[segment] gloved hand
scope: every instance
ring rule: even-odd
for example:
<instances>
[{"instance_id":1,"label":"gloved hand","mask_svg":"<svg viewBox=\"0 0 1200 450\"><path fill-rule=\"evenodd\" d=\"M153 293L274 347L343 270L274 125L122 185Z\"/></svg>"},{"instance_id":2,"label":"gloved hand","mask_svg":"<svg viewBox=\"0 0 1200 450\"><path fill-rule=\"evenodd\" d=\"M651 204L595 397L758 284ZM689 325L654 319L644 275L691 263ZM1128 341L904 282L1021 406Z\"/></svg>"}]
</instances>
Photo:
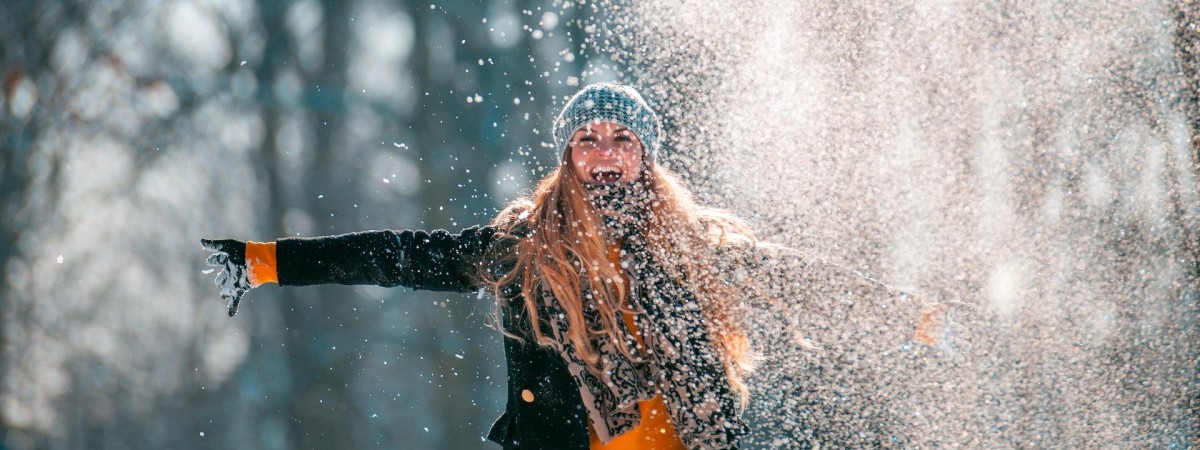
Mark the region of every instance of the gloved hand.
<instances>
[{"instance_id":1,"label":"gloved hand","mask_svg":"<svg viewBox=\"0 0 1200 450\"><path fill-rule=\"evenodd\" d=\"M203 249L214 253L207 258L207 265L222 268L215 281L219 287L221 297L228 302L228 313L231 318L236 314L241 297L252 288L248 275L248 270L246 262L246 243L235 240L219 240L201 239Z\"/></svg>"}]
</instances>

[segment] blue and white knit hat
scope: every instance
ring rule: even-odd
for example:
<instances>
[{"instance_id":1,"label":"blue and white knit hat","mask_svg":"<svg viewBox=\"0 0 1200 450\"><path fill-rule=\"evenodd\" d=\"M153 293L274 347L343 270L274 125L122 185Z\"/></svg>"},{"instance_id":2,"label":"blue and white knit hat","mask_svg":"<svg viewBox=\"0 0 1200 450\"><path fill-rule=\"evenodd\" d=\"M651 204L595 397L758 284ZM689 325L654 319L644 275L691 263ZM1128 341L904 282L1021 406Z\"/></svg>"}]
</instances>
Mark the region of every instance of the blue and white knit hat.
<instances>
[{"instance_id":1,"label":"blue and white knit hat","mask_svg":"<svg viewBox=\"0 0 1200 450\"><path fill-rule=\"evenodd\" d=\"M658 116L636 90L629 86L612 83L597 83L585 87L569 100L554 123L553 132L556 147L560 153L560 161L564 158L567 145L575 131L590 123L609 121L626 126L639 138L646 148L646 153L652 161L657 159L657 151L659 146L660 124Z\"/></svg>"}]
</instances>

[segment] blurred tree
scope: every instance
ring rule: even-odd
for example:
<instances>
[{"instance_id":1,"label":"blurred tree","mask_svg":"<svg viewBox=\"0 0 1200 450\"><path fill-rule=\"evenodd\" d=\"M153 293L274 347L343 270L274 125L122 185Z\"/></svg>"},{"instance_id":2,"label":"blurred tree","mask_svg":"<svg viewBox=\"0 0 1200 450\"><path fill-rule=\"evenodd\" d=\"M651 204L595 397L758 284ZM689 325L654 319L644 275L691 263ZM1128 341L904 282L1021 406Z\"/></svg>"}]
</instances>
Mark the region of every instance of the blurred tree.
<instances>
[{"instance_id":1,"label":"blurred tree","mask_svg":"<svg viewBox=\"0 0 1200 450\"><path fill-rule=\"evenodd\" d=\"M259 170L267 190L267 236L333 234L369 228L458 228L486 223L497 204L489 184L503 159L512 160L514 147L531 150L550 117L549 92L568 93L575 87L533 81L560 70L557 61L533 63L535 53L561 56L538 46L556 46L560 41L528 39L520 26L523 19L552 10L543 2L456 5L444 8L421 3L393 4L381 1L288 3L259 1L266 43L257 83L265 127ZM364 296L368 288L326 287L279 290L286 373L286 404L279 405L290 426L288 442L302 448L350 445L358 447L406 441L421 446L458 448L476 446L502 408L503 373L498 334L484 327L491 307L475 297L394 290ZM358 53L371 54L375 34L390 34L362 27L411 26L412 53L395 67L375 60L367 63L406 73L413 84L396 99L369 90L388 91L387 85L350 89L363 75ZM411 199L379 196L379 181L377 174L397 185L415 186ZM293 111L275 94L286 87L291 73L300 81L299 109ZM278 352L254 349L265 357L242 371L256 372ZM578 63L565 65L559 80L578 74ZM256 340L274 342L270 331L256 330ZM319 26L299 26L305 16L319 17ZM374 145L373 141L389 134L397 137ZM394 321L409 314L421 320ZM373 301L381 297L391 301L381 305Z\"/></svg>"},{"instance_id":2,"label":"blurred tree","mask_svg":"<svg viewBox=\"0 0 1200 450\"><path fill-rule=\"evenodd\" d=\"M824 250L854 266L887 273L892 252L930 255L926 266L898 267L922 288L965 299L985 291L1005 259L1029 257L1031 296L1052 300L1063 293L1106 291L1086 309L1035 301L1017 333L1002 319L975 328L996 354L1025 357L967 368L963 392L939 393L935 377L921 393L946 404L988 396L998 404L973 410L988 420L932 410L919 425L878 404L905 374L880 374L880 365L837 364L763 376L799 389L833 387L800 399L824 401L850 391L859 403L787 404L831 423L871 422L868 431L950 424L999 447L1055 441L1078 430L1077 419L1105 432L1156 433L1154 421L1109 426L1106 400L1144 417L1167 417L1172 404L1137 384L1144 379L1177 393L1180 355L1195 355L1195 305L1179 302L1145 312L1160 291L1147 288L1181 256L1195 268L1198 261L1195 173L1200 165L1200 43L1195 0L1168 1L1178 74L1163 72L1154 30L1139 4L1038 6L1026 1L957 5L919 13L922 3L780 2L769 8L724 6L708 15L699 4L527 0L433 3L410 0L308 0L156 1L7 0L0 15L0 420L0 444L20 448L476 448L503 406L503 361L487 298L356 287L256 290L237 319L224 317L195 238L216 234L257 240L381 228L459 228L485 223L499 207L558 161L546 145L558 103L584 83L618 77L637 82L664 109L670 150L665 156L705 200L757 216L765 234ZM1129 199L1094 200L1093 188L1118 190L1139 186L1133 165L1155 174L1145 154L1158 142L1175 142L1172 115L1185 115L1192 159L1165 151L1171 208L1162 218ZM769 209L735 196L749 169L729 163L760 149L796 158L791 171L752 173L773 184L756 195L773 196ZM797 127L786 101L802 77L825 83L814 97L822 117ZM813 71L756 74L757 35L760 30L779 59ZM931 167L883 164L904 136ZM815 37L790 36L760 16L766 12ZM1169 298L1194 298L1194 276L1171 286ZM1090 40L1123 33L1136 35L1110 50ZM1063 217L1042 226L1043 205L1056 201ZM1008 414L1043 418L1004 431ZM1049 332L1077 347L1041 347ZM1147 314L1165 311L1172 323L1157 328ZM978 216L979 204L996 206L997 215ZM869 438L843 425L846 440ZM718 30L709 20L735 12ZM1064 75L1086 73L1087 88ZM1200 414L1200 399L1192 389L1193 418ZM926 237L937 245L903 247ZM999 189L1012 199L979 196ZM780 118L796 130L769 127ZM610 22L609 7L627 13ZM790 416L779 425L803 428Z\"/></svg>"},{"instance_id":3,"label":"blurred tree","mask_svg":"<svg viewBox=\"0 0 1200 450\"><path fill-rule=\"evenodd\" d=\"M6 5L7 12L0 17L0 66L3 70L1 106L5 110L0 115L0 148L0 218L0 262L0 324L25 318L14 309L19 303L13 301L14 290L9 289L11 271L8 264L19 258L17 243L22 231L30 225L30 221L23 212L30 183L29 160L37 130L33 125L37 122L28 116L34 111L44 111L35 107L38 101L36 85L30 78L29 67L40 70L44 67L46 56L43 50L49 46L34 40L44 38L35 31L36 23L21 18L38 16L38 1L13 1ZM10 327L0 325L0 377L8 372L12 349L9 343ZM6 442L7 426L0 426L0 445ZM3 391L9 390L8 377L4 377Z\"/></svg>"},{"instance_id":4,"label":"blurred tree","mask_svg":"<svg viewBox=\"0 0 1200 450\"><path fill-rule=\"evenodd\" d=\"M205 222L205 212L218 208L237 213L246 191L236 184L201 196L178 180L212 179L219 168L200 163L206 158L238 157L248 128L233 126L234 135L220 135L227 148L208 154L183 150L206 147L196 137L238 116L226 108L220 86L208 82L229 72L221 57L228 57L219 31L209 26L219 13L185 8L182 12L155 9L155 3L29 2L6 2L4 36L3 195L4 218L0 233L4 346L2 411L6 443L20 448L155 447L194 441L200 416L215 403L203 386L225 379L245 348L233 323L190 314L198 280L180 275L193 273L194 235ZM165 21L192 19L212 47L177 47L182 43L158 40L159 30L141 19L157 16ZM176 57L194 50L212 59L190 61L192 71L164 70Z\"/></svg>"}]
</instances>

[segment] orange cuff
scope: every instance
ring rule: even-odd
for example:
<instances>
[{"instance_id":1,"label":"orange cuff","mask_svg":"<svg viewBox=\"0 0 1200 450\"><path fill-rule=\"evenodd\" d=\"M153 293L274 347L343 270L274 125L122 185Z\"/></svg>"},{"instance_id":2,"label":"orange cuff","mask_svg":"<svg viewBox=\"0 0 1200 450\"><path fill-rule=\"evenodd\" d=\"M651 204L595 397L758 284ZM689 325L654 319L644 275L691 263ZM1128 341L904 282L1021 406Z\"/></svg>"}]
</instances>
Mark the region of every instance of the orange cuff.
<instances>
[{"instance_id":1,"label":"orange cuff","mask_svg":"<svg viewBox=\"0 0 1200 450\"><path fill-rule=\"evenodd\" d=\"M278 278L276 266L276 242L247 242L245 254L248 273L248 278L252 287L256 287L266 283L278 283Z\"/></svg>"},{"instance_id":2,"label":"orange cuff","mask_svg":"<svg viewBox=\"0 0 1200 450\"><path fill-rule=\"evenodd\" d=\"M939 340L944 332L941 328L943 325L944 315L948 308L941 304L936 303L925 306L913 337L916 340L926 345L933 345Z\"/></svg>"}]
</instances>

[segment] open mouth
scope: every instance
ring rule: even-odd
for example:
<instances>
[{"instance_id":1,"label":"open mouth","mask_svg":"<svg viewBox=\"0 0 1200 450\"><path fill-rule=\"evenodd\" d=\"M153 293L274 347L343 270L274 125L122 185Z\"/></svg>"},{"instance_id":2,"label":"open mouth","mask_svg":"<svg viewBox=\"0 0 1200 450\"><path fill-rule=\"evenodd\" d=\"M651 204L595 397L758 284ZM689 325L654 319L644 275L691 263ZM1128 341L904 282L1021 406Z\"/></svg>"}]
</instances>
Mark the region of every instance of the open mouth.
<instances>
[{"instance_id":1,"label":"open mouth","mask_svg":"<svg viewBox=\"0 0 1200 450\"><path fill-rule=\"evenodd\" d=\"M595 183L610 184L618 182L621 178L623 173L619 167L608 165L600 165L592 168L590 171L591 178Z\"/></svg>"}]
</instances>

